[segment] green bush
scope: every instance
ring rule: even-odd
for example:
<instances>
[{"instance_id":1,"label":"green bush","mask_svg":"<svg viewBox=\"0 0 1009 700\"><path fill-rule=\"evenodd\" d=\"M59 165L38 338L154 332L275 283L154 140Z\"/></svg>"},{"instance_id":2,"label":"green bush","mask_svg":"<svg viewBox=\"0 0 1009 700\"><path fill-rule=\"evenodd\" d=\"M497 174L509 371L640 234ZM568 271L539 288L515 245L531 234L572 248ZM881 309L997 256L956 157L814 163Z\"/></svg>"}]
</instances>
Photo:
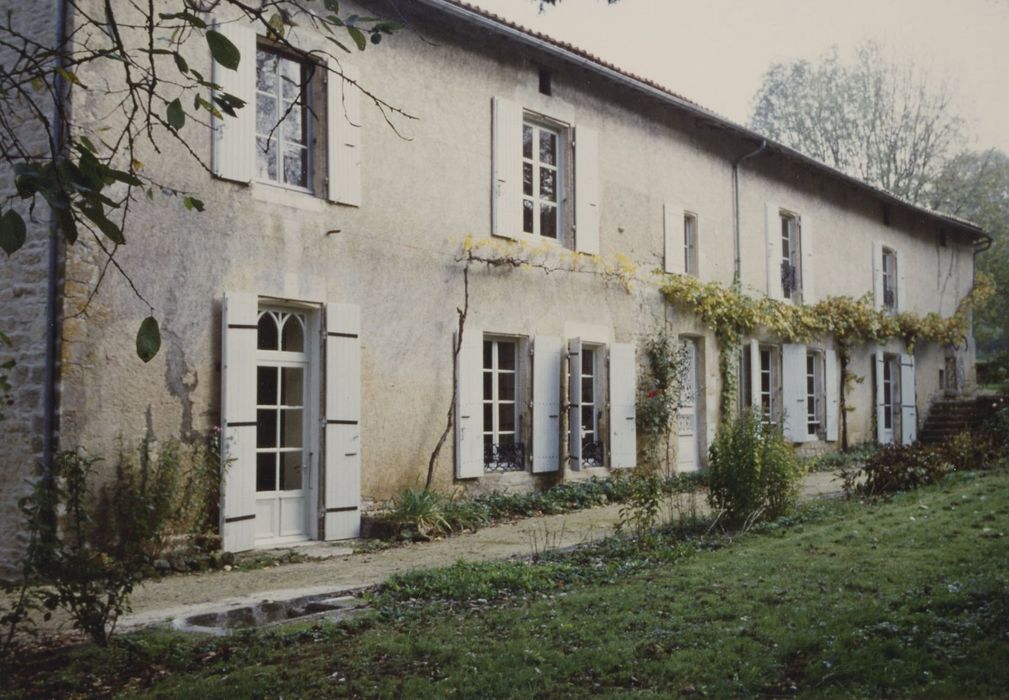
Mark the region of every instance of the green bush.
<instances>
[{"instance_id":1,"label":"green bush","mask_svg":"<svg viewBox=\"0 0 1009 700\"><path fill-rule=\"evenodd\" d=\"M393 506L390 516L395 521L412 526L421 534L429 534L433 532L446 532L451 529L444 513L444 507L447 499L443 495L431 490L419 488L407 488L393 498Z\"/></svg>"},{"instance_id":2,"label":"green bush","mask_svg":"<svg viewBox=\"0 0 1009 700\"><path fill-rule=\"evenodd\" d=\"M858 469L845 473L844 477L846 493L874 497L913 489L939 481L947 474L955 470L956 466L949 459L944 449L920 444L913 445L884 445Z\"/></svg>"},{"instance_id":3,"label":"green bush","mask_svg":"<svg viewBox=\"0 0 1009 700\"><path fill-rule=\"evenodd\" d=\"M738 525L744 522L775 518L787 513L796 502L802 469L792 447L778 430L764 424L756 414L745 410L741 416L723 421L709 450L709 501L714 508L722 512L730 525Z\"/></svg>"},{"instance_id":4,"label":"green bush","mask_svg":"<svg viewBox=\"0 0 1009 700\"><path fill-rule=\"evenodd\" d=\"M835 472L860 467L862 463L879 449L878 443L866 441L852 446L846 451L833 451L805 460L809 472Z\"/></svg>"}]
</instances>

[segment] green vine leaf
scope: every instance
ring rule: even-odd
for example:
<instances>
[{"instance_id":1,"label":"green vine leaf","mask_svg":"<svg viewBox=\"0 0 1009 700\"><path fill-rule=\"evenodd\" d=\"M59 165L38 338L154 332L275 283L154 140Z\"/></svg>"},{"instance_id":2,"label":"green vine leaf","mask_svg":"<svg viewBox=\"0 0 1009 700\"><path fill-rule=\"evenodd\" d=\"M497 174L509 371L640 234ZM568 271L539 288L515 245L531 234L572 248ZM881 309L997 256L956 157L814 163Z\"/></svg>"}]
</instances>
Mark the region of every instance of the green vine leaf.
<instances>
[{"instance_id":1,"label":"green vine leaf","mask_svg":"<svg viewBox=\"0 0 1009 700\"><path fill-rule=\"evenodd\" d=\"M152 316L148 316L142 322L138 330L136 338L136 349L137 355L145 364L155 357L160 349L161 343L161 338L158 321Z\"/></svg>"}]
</instances>

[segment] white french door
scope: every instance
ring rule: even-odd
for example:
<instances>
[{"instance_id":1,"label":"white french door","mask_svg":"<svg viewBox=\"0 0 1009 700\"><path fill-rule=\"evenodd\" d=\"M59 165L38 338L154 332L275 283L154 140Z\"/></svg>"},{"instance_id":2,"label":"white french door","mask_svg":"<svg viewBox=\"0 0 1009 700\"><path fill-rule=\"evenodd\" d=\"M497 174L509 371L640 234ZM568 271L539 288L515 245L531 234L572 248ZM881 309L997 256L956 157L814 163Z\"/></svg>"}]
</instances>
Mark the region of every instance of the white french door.
<instances>
[{"instance_id":1,"label":"white french door","mask_svg":"<svg viewBox=\"0 0 1009 700\"><path fill-rule=\"evenodd\" d=\"M697 344L694 339L683 339L683 346L686 353L687 361L685 369L686 379L677 414L677 429L678 433L677 454L677 472L689 472L696 471L699 467L699 444L697 406L698 381L697 360Z\"/></svg>"}]
</instances>

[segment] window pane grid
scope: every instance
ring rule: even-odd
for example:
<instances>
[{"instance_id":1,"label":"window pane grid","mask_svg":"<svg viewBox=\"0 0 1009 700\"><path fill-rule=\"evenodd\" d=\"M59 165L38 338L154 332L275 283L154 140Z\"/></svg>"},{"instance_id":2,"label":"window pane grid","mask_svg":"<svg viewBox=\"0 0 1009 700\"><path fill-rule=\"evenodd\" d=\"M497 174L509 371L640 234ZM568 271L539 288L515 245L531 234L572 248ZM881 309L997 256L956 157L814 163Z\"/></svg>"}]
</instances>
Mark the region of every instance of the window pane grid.
<instances>
[{"instance_id":1,"label":"window pane grid","mask_svg":"<svg viewBox=\"0 0 1009 700\"><path fill-rule=\"evenodd\" d=\"M514 341L486 340L484 346L483 391L485 468L489 471L502 471L519 470L523 468L519 438L517 370L517 345Z\"/></svg>"},{"instance_id":2,"label":"window pane grid","mask_svg":"<svg viewBox=\"0 0 1009 700\"><path fill-rule=\"evenodd\" d=\"M307 81L306 67L301 63L264 50L257 50L256 129L257 171L260 178L298 187L309 188L309 141L305 86Z\"/></svg>"},{"instance_id":3,"label":"window pane grid","mask_svg":"<svg viewBox=\"0 0 1009 700\"><path fill-rule=\"evenodd\" d=\"M560 163L560 133L527 121L523 126L523 231L529 234L557 239L559 230L561 176Z\"/></svg>"},{"instance_id":4,"label":"window pane grid","mask_svg":"<svg viewBox=\"0 0 1009 700\"><path fill-rule=\"evenodd\" d=\"M773 423L773 392L771 360L771 351L766 349L760 349L760 399L761 411L764 421L768 423Z\"/></svg>"}]
</instances>

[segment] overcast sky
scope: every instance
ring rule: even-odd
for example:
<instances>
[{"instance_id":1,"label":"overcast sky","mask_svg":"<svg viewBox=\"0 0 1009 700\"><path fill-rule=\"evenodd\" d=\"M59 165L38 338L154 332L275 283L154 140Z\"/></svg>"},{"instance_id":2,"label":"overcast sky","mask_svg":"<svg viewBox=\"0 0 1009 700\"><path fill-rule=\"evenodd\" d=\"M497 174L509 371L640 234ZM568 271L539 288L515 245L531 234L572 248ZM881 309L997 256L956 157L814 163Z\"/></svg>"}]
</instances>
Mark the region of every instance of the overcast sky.
<instances>
[{"instance_id":1,"label":"overcast sky","mask_svg":"<svg viewBox=\"0 0 1009 700\"><path fill-rule=\"evenodd\" d=\"M611 6L603 0L565 0L539 14L537 0L468 0L477 5L556 38L566 40L624 68L657 81L677 93L738 122L748 121L752 98L768 65L797 58L815 58L835 44L845 58L861 40L880 40L896 58L920 63L938 78L947 78L955 86L960 114L966 119L973 148L997 147L1009 154L1009 0L690 0L623 0Z\"/></svg>"}]
</instances>

